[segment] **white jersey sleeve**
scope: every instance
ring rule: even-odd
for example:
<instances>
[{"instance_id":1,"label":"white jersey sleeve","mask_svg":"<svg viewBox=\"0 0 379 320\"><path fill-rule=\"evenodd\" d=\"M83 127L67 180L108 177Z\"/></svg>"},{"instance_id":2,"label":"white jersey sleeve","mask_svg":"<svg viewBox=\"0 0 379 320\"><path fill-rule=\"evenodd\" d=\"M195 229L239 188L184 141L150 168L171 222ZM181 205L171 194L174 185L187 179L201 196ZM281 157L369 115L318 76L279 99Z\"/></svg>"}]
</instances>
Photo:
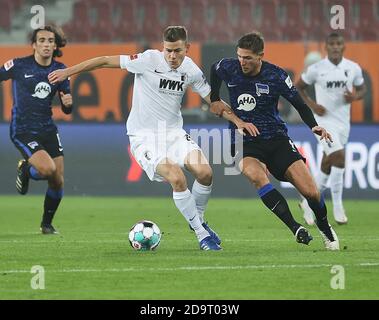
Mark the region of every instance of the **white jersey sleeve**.
<instances>
[{"instance_id":1,"label":"white jersey sleeve","mask_svg":"<svg viewBox=\"0 0 379 320\"><path fill-rule=\"evenodd\" d=\"M148 50L144 52L136 54L128 55L120 55L120 68L122 69L126 69L131 72L139 74L143 73L149 69L152 62L151 58L153 50Z\"/></svg>"},{"instance_id":2,"label":"white jersey sleeve","mask_svg":"<svg viewBox=\"0 0 379 320\"><path fill-rule=\"evenodd\" d=\"M317 79L317 71L316 64L315 64L308 66L306 70L302 73L301 77L304 82L309 85L311 85L315 83Z\"/></svg>"},{"instance_id":3,"label":"white jersey sleeve","mask_svg":"<svg viewBox=\"0 0 379 320\"><path fill-rule=\"evenodd\" d=\"M361 67L357 64L355 64L355 73L353 81L353 85L356 86L361 86L364 82L364 80Z\"/></svg>"},{"instance_id":4,"label":"white jersey sleeve","mask_svg":"<svg viewBox=\"0 0 379 320\"><path fill-rule=\"evenodd\" d=\"M192 88L194 92L198 93L202 98L205 98L210 93L211 89L203 73L197 65L195 65L195 71L192 76L191 87Z\"/></svg>"}]
</instances>

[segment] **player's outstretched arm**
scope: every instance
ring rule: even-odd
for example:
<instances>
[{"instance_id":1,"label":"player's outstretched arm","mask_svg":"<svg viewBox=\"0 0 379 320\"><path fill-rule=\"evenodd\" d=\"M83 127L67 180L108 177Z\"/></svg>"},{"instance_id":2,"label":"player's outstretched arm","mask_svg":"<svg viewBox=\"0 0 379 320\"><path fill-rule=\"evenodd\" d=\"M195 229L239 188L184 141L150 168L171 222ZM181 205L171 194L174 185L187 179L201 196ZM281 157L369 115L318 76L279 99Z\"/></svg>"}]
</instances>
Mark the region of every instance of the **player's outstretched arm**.
<instances>
[{"instance_id":1,"label":"player's outstretched arm","mask_svg":"<svg viewBox=\"0 0 379 320\"><path fill-rule=\"evenodd\" d=\"M120 56L103 56L101 57L97 57L92 59L86 60L80 63L65 69L59 69L54 71L49 74L48 78L50 83L55 84L63 81L72 75L87 71L89 71L101 68L120 68Z\"/></svg>"},{"instance_id":2,"label":"player's outstretched arm","mask_svg":"<svg viewBox=\"0 0 379 320\"><path fill-rule=\"evenodd\" d=\"M320 136L320 140L326 139L325 140L328 144L333 142L331 135L324 128L319 126L316 126L312 128L312 132Z\"/></svg>"}]
</instances>

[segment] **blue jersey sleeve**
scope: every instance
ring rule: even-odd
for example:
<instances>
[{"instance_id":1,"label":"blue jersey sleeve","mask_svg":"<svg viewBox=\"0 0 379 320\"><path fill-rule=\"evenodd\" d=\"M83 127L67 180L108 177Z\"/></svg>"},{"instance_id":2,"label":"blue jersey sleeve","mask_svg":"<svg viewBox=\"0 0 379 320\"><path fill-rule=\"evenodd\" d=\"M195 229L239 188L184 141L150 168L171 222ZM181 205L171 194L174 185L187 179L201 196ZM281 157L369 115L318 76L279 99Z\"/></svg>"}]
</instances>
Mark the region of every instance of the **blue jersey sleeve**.
<instances>
[{"instance_id":1,"label":"blue jersey sleeve","mask_svg":"<svg viewBox=\"0 0 379 320\"><path fill-rule=\"evenodd\" d=\"M62 93L67 94L71 93L70 86L70 81L71 80L67 79L66 80L60 83L58 87L58 92L64 92Z\"/></svg>"},{"instance_id":2,"label":"blue jersey sleeve","mask_svg":"<svg viewBox=\"0 0 379 320\"><path fill-rule=\"evenodd\" d=\"M9 79L13 79L14 77L15 71L17 67L17 59L12 59L14 60L9 60L6 62L4 64L0 69L0 81L4 81Z\"/></svg>"},{"instance_id":3,"label":"blue jersey sleeve","mask_svg":"<svg viewBox=\"0 0 379 320\"><path fill-rule=\"evenodd\" d=\"M281 95L289 101L290 101L295 97L299 94L298 93L297 90L292 81L289 75L283 69L279 68L279 85L280 95Z\"/></svg>"},{"instance_id":4,"label":"blue jersey sleeve","mask_svg":"<svg viewBox=\"0 0 379 320\"><path fill-rule=\"evenodd\" d=\"M223 59L221 60L215 64L215 70L218 77L224 81L227 81L228 77L228 73L226 69L227 61L227 59Z\"/></svg>"}]
</instances>

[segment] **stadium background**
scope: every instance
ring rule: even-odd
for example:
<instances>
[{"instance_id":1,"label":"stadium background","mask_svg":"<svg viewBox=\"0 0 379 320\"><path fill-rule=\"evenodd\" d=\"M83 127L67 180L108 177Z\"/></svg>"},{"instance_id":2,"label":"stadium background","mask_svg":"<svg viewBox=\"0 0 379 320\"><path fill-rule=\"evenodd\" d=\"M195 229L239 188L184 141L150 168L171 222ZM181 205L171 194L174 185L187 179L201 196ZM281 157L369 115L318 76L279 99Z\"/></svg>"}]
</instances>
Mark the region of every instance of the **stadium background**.
<instances>
[{"instance_id":1,"label":"stadium background","mask_svg":"<svg viewBox=\"0 0 379 320\"><path fill-rule=\"evenodd\" d=\"M377 199L379 187L379 67L376 60L379 55L379 0L314 1L310 0L241 0L237 1L221 0L77 0L34 1L20 0L0 0L0 64L14 57L31 54L31 49L27 37L30 32L31 6L37 3L45 8L47 24L52 21L61 26L66 33L69 41L61 60L68 66L98 55L131 54L150 48L160 48L162 30L168 25L184 24L188 27L191 45L189 56L202 67L207 78L212 63L222 57L235 55L235 42L241 34L256 29L262 32L266 40L266 59L285 68L296 82L304 67L304 58L312 51L324 53L324 36L330 32L331 5L341 4L345 10L345 29L346 49L345 56L361 64L369 91L364 100L352 104L352 129L350 142L347 148L347 165L345 177L345 196L349 198ZM69 195L168 195L170 189L166 184L151 183L132 161L128 149L128 142L124 124L131 106L133 74L115 70L100 70L73 77L72 86L75 108L74 115L67 116L61 113L57 104L54 108L54 116L58 123L65 151L65 193ZM0 83L0 194L14 194L15 169L19 154L10 141L8 131L12 104L11 81ZM283 100L280 106L281 113L286 122L290 124L290 135L309 159L310 169L315 170L320 159L320 152L313 137L305 126L300 123L296 111ZM226 123L210 114L197 95L189 92L184 99L183 115L187 130L196 133L195 129L220 130L226 128ZM214 196L256 197L246 180L239 175L225 176L225 167L231 166L224 163L213 165L215 176ZM31 193L41 194L45 192L45 184L32 183ZM286 185L282 185L284 194L295 197L296 193ZM202 145L207 142L200 139L198 144ZM219 153L211 149L209 155Z\"/></svg>"}]
</instances>

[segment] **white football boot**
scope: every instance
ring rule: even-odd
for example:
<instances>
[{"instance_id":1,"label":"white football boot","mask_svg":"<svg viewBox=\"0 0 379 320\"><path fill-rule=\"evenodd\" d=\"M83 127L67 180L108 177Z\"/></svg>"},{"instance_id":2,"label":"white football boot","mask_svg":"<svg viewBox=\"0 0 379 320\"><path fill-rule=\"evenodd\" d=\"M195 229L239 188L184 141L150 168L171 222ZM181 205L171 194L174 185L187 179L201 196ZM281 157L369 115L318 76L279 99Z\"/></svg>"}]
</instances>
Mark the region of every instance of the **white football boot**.
<instances>
[{"instance_id":1,"label":"white football boot","mask_svg":"<svg viewBox=\"0 0 379 320\"><path fill-rule=\"evenodd\" d=\"M333 212L335 221L340 225L347 224L348 220L348 219L345 212L344 208L340 209L334 209Z\"/></svg>"},{"instance_id":2,"label":"white football boot","mask_svg":"<svg viewBox=\"0 0 379 320\"><path fill-rule=\"evenodd\" d=\"M319 230L326 248L328 250L335 251L340 250L338 237L337 236L333 228L329 225L330 229L334 239L334 241L330 241L326 235L320 230Z\"/></svg>"}]
</instances>

